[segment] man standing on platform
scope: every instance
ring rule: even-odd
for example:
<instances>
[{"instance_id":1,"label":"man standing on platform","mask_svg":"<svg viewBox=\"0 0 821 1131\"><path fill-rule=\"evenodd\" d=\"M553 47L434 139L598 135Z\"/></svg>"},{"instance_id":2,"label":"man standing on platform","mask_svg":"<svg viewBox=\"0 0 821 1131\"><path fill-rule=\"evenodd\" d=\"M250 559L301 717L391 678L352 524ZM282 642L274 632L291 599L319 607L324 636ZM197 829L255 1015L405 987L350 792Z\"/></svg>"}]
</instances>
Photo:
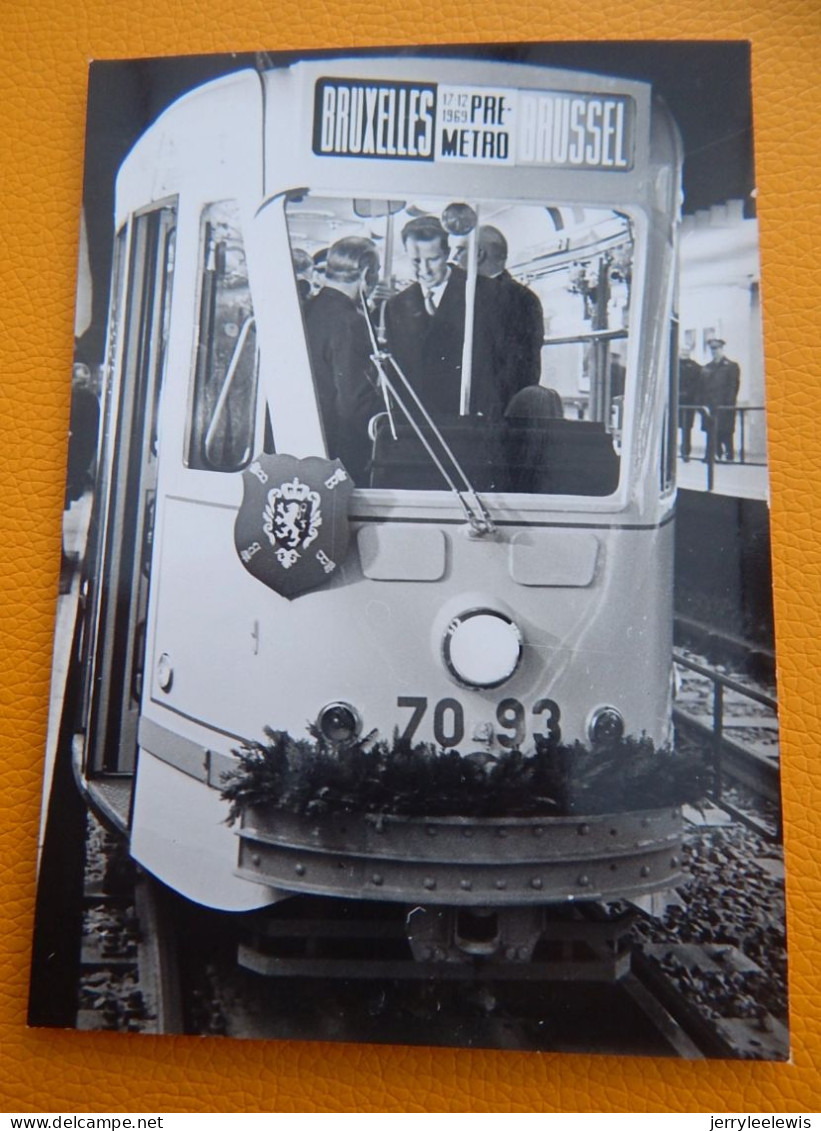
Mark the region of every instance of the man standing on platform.
<instances>
[{"instance_id":1,"label":"man standing on platform","mask_svg":"<svg viewBox=\"0 0 821 1131\"><path fill-rule=\"evenodd\" d=\"M681 347L679 357L679 425L681 437L681 456L685 463L689 461L691 453L691 435L695 414L695 407L701 403L702 368L690 355L690 348Z\"/></svg>"},{"instance_id":2,"label":"man standing on platform","mask_svg":"<svg viewBox=\"0 0 821 1131\"><path fill-rule=\"evenodd\" d=\"M710 409L714 439L714 453L716 459L734 460L735 407L740 386L740 368L737 363L726 357L724 353L725 340L714 336L707 343L711 353L711 360L702 370L702 400Z\"/></svg>"}]
</instances>

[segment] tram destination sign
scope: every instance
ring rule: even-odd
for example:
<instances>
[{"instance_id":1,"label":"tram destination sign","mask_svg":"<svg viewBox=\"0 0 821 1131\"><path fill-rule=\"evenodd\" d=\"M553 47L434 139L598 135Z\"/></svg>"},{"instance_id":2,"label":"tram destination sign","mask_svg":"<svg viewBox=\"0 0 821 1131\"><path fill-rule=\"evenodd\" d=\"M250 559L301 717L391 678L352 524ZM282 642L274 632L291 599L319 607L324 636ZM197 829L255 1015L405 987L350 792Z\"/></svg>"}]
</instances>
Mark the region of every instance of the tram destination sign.
<instances>
[{"instance_id":1,"label":"tram destination sign","mask_svg":"<svg viewBox=\"0 0 821 1131\"><path fill-rule=\"evenodd\" d=\"M632 96L587 92L534 91L494 87L323 77L315 85L313 151L318 156L348 157L470 164L533 166L625 172L633 168L636 109Z\"/></svg>"}]
</instances>

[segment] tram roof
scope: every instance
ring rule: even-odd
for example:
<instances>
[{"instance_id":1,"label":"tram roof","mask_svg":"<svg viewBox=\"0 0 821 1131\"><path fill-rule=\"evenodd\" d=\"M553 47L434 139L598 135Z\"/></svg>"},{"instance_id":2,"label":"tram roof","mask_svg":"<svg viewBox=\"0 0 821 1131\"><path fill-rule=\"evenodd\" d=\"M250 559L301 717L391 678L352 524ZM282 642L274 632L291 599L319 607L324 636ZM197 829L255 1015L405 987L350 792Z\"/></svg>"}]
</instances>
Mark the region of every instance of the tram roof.
<instances>
[{"instance_id":1,"label":"tram roof","mask_svg":"<svg viewBox=\"0 0 821 1131\"><path fill-rule=\"evenodd\" d=\"M193 89L170 105L138 140L121 166L116 183L116 227L120 227L131 212L186 190L197 190L204 199L218 200L237 197L239 185L246 194L255 186L262 192L262 166L263 90L258 73L251 69L245 69Z\"/></svg>"}]
</instances>

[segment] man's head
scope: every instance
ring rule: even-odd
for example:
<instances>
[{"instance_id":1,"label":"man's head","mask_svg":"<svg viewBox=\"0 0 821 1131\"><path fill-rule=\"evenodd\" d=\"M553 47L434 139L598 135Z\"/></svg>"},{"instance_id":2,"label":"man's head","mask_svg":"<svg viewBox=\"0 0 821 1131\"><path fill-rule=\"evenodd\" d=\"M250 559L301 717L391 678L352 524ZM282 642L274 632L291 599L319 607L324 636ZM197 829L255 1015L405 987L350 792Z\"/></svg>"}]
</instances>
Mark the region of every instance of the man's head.
<instances>
[{"instance_id":1,"label":"man's head","mask_svg":"<svg viewBox=\"0 0 821 1131\"><path fill-rule=\"evenodd\" d=\"M712 360L719 361L723 359L724 355L725 340L715 337L710 339L709 339L707 344L712 356Z\"/></svg>"},{"instance_id":2,"label":"man's head","mask_svg":"<svg viewBox=\"0 0 821 1131\"><path fill-rule=\"evenodd\" d=\"M321 289L325 282L325 272L329 248L323 248L315 252L312 257L313 263L313 268L311 281L312 283L313 292L316 293Z\"/></svg>"},{"instance_id":3,"label":"man's head","mask_svg":"<svg viewBox=\"0 0 821 1131\"><path fill-rule=\"evenodd\" d=\"M362 288L369 295L378 281L380 260L376 246L372 240L360 237L346 237L334 243L328 251L325 274L326 284L347 293L355 293Z\"/></svg>"},{"instance_id":4,"label":"man's head","mask_svg":"<svg viewBox=\"0 0 821 1131\"><path fill-rule=\"evenodd\" d=\"M312 258L303 248L294 248L292 251L292 259L295 276L299 279L304 279L310 282L314 266Z\"/></svg>"},{"instance_id":5,"label":"man's head","mask_svg":"<svg viewBox=\"0 0 821 1131\"><path fill-rule=\"evenodd\" d=\"M689 360L691 356L691 351L690 347L682 345L679 350L679 356L681 360Z\"/></svg>"},{"instance_id":6,"label":"man's head","mask_svg":"<svg viewBox=\"0 0 821 1131\"><path fill-rule=\"evenodd\" d=\"M449 251L448 236L440 221L434 216L422 216L409 221L402 230L402 240L416 279L425 290L438 286L447 279Z\"/></svg>"},{"instance_id":7,"label":"man's head","mask_svg":"<svg viewBox=\"0 0 821 1131\"><path fill-rule=\"evenodd\" d=\"M498 275L505 269L508 253L508 246L505 237L496 227L489 225L484 225L479 228L478 235L478 270L479 274L490 277Z\"/></svg>"}]
</instances>

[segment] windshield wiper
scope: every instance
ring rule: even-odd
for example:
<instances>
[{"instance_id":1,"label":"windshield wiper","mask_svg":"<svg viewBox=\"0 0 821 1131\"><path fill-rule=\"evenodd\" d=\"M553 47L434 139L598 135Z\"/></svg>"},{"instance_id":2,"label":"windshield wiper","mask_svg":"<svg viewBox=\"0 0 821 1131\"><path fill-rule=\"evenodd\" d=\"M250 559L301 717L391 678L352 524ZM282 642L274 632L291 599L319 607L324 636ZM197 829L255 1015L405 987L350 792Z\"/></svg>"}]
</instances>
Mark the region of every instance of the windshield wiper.
<instances>
[{"instance_id":1,"label":"windshield wiper","mask_svg":"<svg viewBox=\"0 0 821 1131\"><path fill-rule=\"evenodd\" d=\"M360 295L363 311L371 342L372 350L371 358L377 370L381 391L385 403L393 438L397 439L390 398L393 398L450 489L455 494L464 513L472 536L483 537L495 533L495 526L484 503L448 444L390 351L379 346L364 291ZM385 365L386 361L390 363L405 392L409 394L439 445L454 474L450 472L429 441L415 415L404 402L397 390L396 383L389 378ZM457 479L461 481L462 487L457 486Z\"/></svg>"}]
</instances>

